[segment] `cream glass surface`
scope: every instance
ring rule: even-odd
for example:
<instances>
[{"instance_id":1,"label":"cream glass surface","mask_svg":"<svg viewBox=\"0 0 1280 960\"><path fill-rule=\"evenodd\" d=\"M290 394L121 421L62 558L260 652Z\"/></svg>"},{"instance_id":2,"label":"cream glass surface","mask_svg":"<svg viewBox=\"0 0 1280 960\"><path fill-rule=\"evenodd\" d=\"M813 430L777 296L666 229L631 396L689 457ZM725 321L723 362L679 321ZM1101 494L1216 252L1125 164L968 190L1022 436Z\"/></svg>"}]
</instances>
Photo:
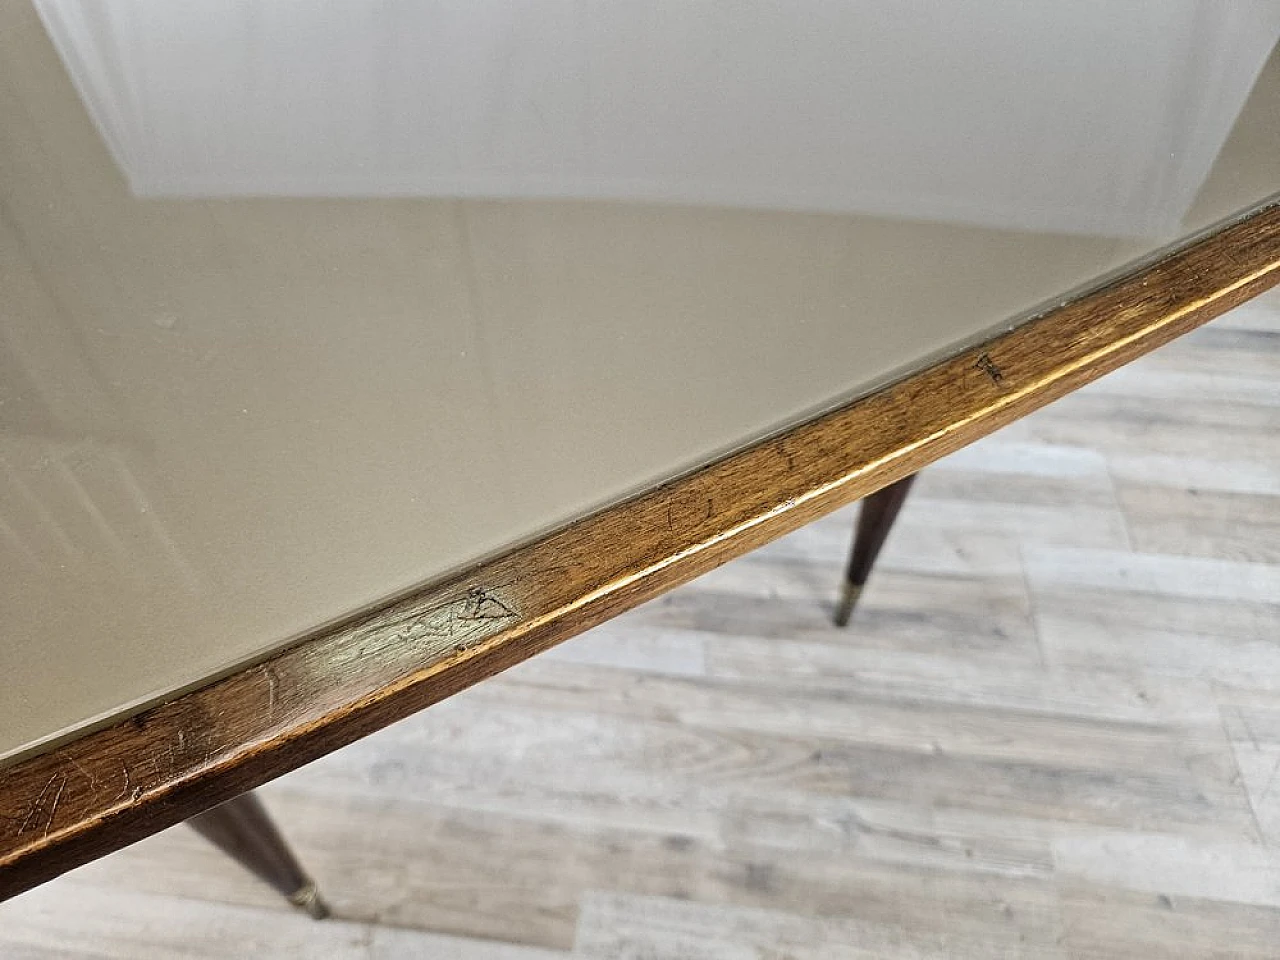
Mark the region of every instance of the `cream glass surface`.
<instances>
[{"instance_id":1,"label":"cream glass surface","mask_svg":"<svg viewBox=\"0 0 1280 960\"><path fill-rule=\"evenodd\" d=\"M1081 285L1280 191L1280 2L1204 1L727 2L484 0L469 3L0 0L0 759L194 685L343 616L455 570L861 393L1046 307Z\"/></svg>"}]
</instances>

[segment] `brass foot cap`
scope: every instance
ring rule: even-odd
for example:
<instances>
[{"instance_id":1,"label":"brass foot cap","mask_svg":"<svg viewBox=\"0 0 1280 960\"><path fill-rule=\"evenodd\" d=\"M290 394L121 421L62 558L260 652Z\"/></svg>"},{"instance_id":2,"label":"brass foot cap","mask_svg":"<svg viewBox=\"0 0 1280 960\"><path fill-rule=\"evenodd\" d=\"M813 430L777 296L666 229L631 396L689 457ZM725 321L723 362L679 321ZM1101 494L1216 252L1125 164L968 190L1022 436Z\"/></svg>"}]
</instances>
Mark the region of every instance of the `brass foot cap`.
<instances>
[{"instance_id":1,"label":"brass foot cap","mask_svg":"<svg viewBox=\"0 0 1280 960\"><path fill-rule=\"evenodd\" d=\"M862 586L850 583L846 581L843 586L841 596L835 612L834 621L836 626L845 627L849 621L862 592Z\"/></svg>"},{"instance_id":2,"label":"brass foot cap","mask_svg":"<svg viewBox=\"0 0 1280 960\"><path fill-rule=\"evenodd\" d=\"M308 881L304 886L289 896L290 902L302 909L314 919L319 920L327 918L330 914L328 906L320 896L316 884L312 881Z\"/></svg>"}]
</instances>

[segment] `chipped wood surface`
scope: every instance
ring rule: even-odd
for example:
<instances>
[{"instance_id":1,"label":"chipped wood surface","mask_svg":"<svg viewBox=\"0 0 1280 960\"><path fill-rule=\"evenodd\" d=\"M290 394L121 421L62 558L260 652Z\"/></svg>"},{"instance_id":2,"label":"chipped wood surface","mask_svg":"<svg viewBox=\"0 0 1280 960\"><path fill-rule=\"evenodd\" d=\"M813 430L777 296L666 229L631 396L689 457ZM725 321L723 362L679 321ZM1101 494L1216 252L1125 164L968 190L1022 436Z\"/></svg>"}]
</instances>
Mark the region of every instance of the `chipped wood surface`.
<instances>
[{"instance_id":1,"label":"chipped wood surface","mask_svg":"<svg viewBox=\"0 0 1280 960\"><path fill-rule=\"evenodd\" d=\"M1280 280L1280 208L1272 205L975 349L965 350L874 394L580 521L463 574L312 637L250 668L0 771L0 897L5 897L204 810L441 699L840 506L901 478L1220 314Z\"/></svg>"}]
</instances>

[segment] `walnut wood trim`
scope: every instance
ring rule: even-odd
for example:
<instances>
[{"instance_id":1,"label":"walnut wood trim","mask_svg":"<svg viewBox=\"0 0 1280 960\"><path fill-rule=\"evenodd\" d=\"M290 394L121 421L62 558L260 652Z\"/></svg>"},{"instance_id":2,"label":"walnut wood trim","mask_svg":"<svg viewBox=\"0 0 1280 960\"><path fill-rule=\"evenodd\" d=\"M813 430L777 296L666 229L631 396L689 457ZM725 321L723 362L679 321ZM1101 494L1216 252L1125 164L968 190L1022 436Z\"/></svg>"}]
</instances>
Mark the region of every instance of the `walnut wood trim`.
<instances>
[{"instance_id":1,"label":"walnut wood trim","mask_svg":"<svg viewBox=\"0 0 1280 960\"><path fill-rule=\"evenodd\" d=\"M1091 293L872 394L618 505L610 507L474 569L299 643L256 665L0 772L0 899L200 812L469 686L827 512L897 480L1222 313L1280 280L1280 207L1273 203Z\"/></svg>"}]
</instances>

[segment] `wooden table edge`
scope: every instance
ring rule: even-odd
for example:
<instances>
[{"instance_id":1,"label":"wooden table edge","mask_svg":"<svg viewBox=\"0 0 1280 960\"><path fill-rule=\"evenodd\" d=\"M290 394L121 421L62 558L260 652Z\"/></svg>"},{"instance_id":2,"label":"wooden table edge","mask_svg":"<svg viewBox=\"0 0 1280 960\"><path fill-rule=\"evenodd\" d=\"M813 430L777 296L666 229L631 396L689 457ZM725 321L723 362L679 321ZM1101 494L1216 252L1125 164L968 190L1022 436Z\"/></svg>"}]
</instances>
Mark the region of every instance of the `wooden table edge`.
<instances>
[{"instance_id":1,"label":"wooden table edge","mask_svg":"<svg viewBox=\"0 0 1280 960\"><path fill-rule=\"evenodd\" d=\"M0 900L147 836L411 714L818 517L897 480L1223 313L1280 281L1280 203L1272 202L1194 238L1166 255L1137 265L1104 286L866 396L624 502L611 506L480 566L297 643L222 679L0 770Z\"/></svg>"}]
</instances>

